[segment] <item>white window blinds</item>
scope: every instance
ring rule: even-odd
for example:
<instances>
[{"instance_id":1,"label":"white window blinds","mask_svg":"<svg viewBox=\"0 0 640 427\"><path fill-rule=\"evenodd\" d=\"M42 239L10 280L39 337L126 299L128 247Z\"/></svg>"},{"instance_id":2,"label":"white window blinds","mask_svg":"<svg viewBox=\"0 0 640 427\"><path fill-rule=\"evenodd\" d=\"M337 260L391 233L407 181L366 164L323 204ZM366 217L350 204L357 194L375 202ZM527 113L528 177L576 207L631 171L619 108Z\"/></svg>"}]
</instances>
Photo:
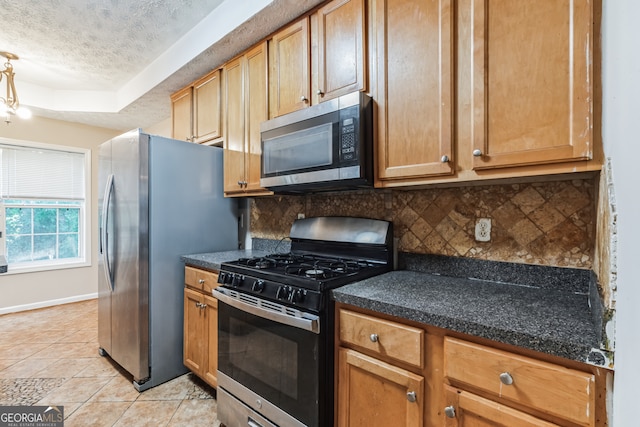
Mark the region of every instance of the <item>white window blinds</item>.
<instances>
[{"instance_id":1,"label":"white window blinds","mask_svg":"<svg viewBox=\"0 0 640 427\"><path fill-rule=\"evenodd\" d=\"M80 153L34 148L5 145L0 145L0 197L11 199L57 199L84 200L85 195L84 180L84 155Z\"/></svg>"}]
</instances>

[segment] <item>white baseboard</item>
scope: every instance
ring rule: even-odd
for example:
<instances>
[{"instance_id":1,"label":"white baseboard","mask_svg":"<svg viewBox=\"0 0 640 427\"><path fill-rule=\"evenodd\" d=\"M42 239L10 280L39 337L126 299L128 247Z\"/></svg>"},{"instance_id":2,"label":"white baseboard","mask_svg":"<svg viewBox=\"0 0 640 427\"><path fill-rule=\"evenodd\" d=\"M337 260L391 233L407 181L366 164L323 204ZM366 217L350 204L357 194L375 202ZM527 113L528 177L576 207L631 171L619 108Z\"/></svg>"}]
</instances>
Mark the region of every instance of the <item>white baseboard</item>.
<instances>
[{"instance_id":1,"label":"white baseboard","mask_svg":"<svg viewBox=\"0 0 640 427\"><path fill-rule=\"evenodd\" d=\"M98 298L98 292L94 293L52 300L44 301L28 304L6 307L0 307L0 315L5 314L18 312L53 306L70 303L94 299Z\"/></svg>"}]
</instances>

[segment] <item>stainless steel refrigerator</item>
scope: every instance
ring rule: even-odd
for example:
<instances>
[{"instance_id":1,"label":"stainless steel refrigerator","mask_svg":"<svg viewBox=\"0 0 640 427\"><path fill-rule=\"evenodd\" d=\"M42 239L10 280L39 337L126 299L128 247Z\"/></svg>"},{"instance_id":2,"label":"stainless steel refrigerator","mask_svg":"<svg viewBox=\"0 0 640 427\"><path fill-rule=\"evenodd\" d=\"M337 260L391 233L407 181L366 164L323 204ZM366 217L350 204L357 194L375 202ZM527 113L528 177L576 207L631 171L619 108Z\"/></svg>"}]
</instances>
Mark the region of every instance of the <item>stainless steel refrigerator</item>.
<instances>
[{"instance_id":1,"label":"stainless steel refrigerator","mask_svg":"<svg viewBox=\"0 0 640 427\"><path fill-rule=\"evenodd\" d=\"M238 249L238 208L235 200L223 198L223 165L221 148L199 145L146 134L136 129L104 143L99 148L99 272L98 337L101 355L110 357L132 375L135 388L142 391L188 372L183 363L183 307L184 265L179 257L185 254Z\"/></svg>"}]
</instances>

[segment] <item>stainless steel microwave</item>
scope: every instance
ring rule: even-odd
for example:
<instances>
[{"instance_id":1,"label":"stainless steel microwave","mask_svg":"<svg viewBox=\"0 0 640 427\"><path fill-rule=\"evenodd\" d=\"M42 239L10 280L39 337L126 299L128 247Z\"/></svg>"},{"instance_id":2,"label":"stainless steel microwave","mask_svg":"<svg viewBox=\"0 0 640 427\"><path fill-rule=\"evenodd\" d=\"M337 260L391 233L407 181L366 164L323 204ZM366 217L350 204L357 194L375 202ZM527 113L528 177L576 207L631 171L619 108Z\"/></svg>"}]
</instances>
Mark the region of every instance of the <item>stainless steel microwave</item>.
<instances>
[{"instance_id":1,"label":"stainless steel microwave","mask_svg":"<svg viewBox=\"0 0 640 427\"><path fill-rule=\"evenodd\" d=\"M261 123L261 142L262 156L260 185L277 193L287 193L371 187L373 180L373 115L371 98L362 92L355 92Z\"/></svg>"}]
</instances>

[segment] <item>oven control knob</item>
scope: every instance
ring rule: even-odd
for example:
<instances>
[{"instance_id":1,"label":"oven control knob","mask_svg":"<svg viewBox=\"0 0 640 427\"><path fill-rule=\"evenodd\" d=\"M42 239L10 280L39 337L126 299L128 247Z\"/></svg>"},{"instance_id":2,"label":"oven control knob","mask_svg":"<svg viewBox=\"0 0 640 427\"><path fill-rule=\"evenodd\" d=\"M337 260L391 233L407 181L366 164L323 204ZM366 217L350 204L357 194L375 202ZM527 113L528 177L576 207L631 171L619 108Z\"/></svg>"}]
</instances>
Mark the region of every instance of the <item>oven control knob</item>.
<instances>
[{"instance_id":1,"label":"oven control knob","mask_svg":"<svg viewBox=\"0 0 640 427\"><path fill-rule=\"evenodd\" d=\"M243 284L245 277L242 275L238 274L234 274L233 277L232 282L232 286L237 287L241 287Z\"/></svg>"},{"instance_id":2,"label":"oven control knob","mask_svg":"<svg viewBox=\"0 0 640 427\"><path fill-rule=\"evenodd\" d=\"M291 291L290 298L289 296L291 302L296 303L303 302L305 298L307 293L306 290L302 289L298 289L292 292Z\"/></svg>"},{"instance_id":3,"label":"oven control knob","mask_svg":"<svg viewBox=\"0 0 640 427\"><path fill-rule=\"evenodd\" d=\"M218 282L224 284L231 284L233 281L233 276L235 276L231 273L221 272L219 275Z\"/></svg>"},{"instance_id":4,"label":"oven control knob","mask_svg":"<svg viewBox=\"0 0 640 427\"><path fill-rule=\"evenodd\" d=\"M282 300L288 300L290 297L292 291L290 287L284 285L279 287L276 293L276 298Z\"/></svg>"},{"instance_id":5,"label":"oven control knob","mask_svg":"<svg viewBox=\"0 0 640 427\"><path fill-rule=\"evenodd\" d=\"M258 293L263 291L265 287L265 282L262 280L256 280L253 284L251 288L253 292L258 292Z\"/></svg>"}]
</instances>

